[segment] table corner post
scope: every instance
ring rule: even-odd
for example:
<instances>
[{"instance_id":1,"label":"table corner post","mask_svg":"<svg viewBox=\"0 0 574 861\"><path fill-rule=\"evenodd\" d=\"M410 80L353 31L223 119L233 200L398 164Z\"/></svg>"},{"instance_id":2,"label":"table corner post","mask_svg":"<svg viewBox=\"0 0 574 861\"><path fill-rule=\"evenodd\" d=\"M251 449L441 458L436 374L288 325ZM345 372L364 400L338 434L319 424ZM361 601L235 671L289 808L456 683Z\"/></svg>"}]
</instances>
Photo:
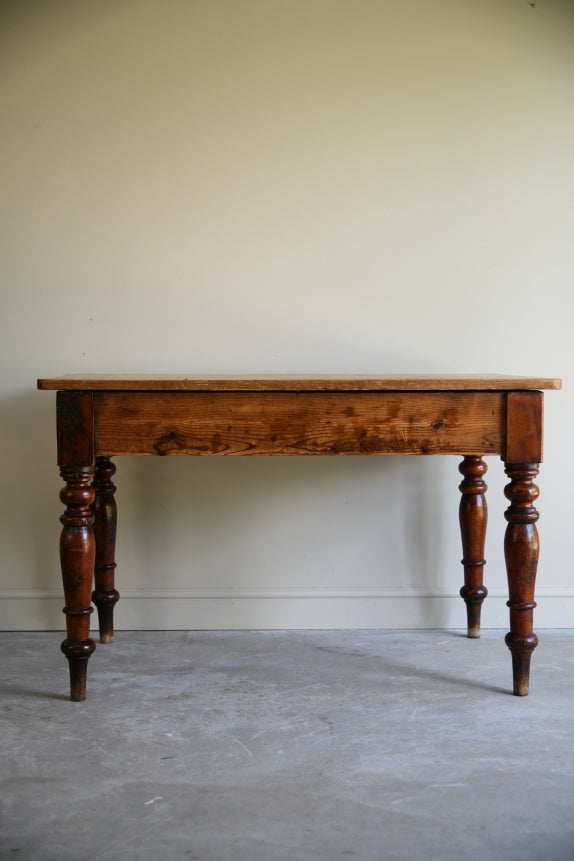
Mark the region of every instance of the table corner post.
<instances>
[{"instance_id":1,"label":"table corner post","mask_svg":"<svg viewBox=\"0 0 574 861\"><path fill-rule=\"evenodd\" d=\"M96 495L92 507L94 518L93 529L96 542L94 589L92 599L98 611L100 642L104 644L113 642L114 636L113 618L114 608L120 597L119 593L115 588L115 548L117 517L117 508L114 496L116 488L112 480L116 468L108 456L98 456L95 460L95 471L92 486Z\"/></svg>"},{"instance_id":2,"label":"table corner post","mask_svg":"<svg viewBox=\"0 0 574 861\"><path fill-rule=\"evenodd\" d=\"M539 538L536 524L540 514L533 505L539 495L539 489L535 483L542 460L543 428L543 393L538 391L523 392L509 392L507 396L507 423L506 448L503 458L506 474L511 481L503 490L510 504L505 513L507 524L504 541L504 550L508 580L510 621L510 631L506 636L505 641L512 654L513 674L513 691L516 696L526 696L529 691L530 668L531 656L539 641L533 630L533 612L536 606L535 598L535 586L539 554Z\"/></svg>"},{"instance_id":3,"label":"table corner post","mask_svg":"<svg viewBox=\"0 0 574 861\"><path fill-rule=\"evenodd\" d=\"M65 484L60 493L60 499L66 507L60 519L63 526L60 541L60 556L64 592L67 636L60 646L69 663L71 700L82 701L86 696L87 661L96 648L90 636L91 594L95 557L95 540L92 528L93 516L91 507L95 496L91 483L94 475L95 454L93 401L92 392L59 391L57 395L57 419L58 465Z\"/></svg>"},{"instance_id":4,"label":"table corner post","mask_svg":"<svg viewBox=\"0 0 574 861\"><path fill-rule=\"evenodd\" d=\"M463 555L461 562L464 567L464 584L459 592L467 607L467 637L472 638L480 638L481 610L482 604L488 593L483 583L484 554L488 512L485 494L488 487L483 479L488 467L481 456L465 456L459 467L459 471L464 477L459 487L462 494L459 509L459 519L461 532Z\"/></svg>"}]
</instances>

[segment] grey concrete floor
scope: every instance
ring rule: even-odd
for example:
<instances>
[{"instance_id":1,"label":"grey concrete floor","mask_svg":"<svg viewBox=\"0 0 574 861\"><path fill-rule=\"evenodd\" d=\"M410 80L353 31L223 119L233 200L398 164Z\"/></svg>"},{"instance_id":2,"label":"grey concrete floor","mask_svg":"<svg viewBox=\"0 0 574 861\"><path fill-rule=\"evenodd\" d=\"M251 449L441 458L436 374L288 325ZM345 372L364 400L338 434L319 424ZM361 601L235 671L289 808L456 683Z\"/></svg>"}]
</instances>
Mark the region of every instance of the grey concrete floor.
<instances>
[{"instance_id":1,"label":"grey concrete floor","mask_svg":"<svg viewBox=\"0 0 574 861\"><path fill-rule=\"evenodd\" d=\"M501 631L486 631L480 640L469 640L454 631L309 631L301 632L119 632L113 645L99 645L89 664L88 699L80 704L67 701L67 663L57 648L62 636L56 633L2 633L2 858L48 861L70 859L200 859L204 861L265 861L269 859L467 859L571 861L574 857L574 631L539 632L540 644L534 655L530 697L512 697L510 659Z\"/></svg>"}]
</instances>

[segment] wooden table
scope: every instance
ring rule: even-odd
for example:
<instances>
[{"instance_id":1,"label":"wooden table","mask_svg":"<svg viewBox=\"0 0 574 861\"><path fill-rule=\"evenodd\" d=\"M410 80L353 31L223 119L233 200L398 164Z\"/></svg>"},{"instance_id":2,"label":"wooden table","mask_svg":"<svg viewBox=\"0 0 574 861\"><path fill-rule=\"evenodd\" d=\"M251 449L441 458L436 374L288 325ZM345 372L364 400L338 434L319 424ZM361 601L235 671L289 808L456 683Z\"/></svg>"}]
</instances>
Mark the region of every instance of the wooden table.
<instances>
[{"instance_id":1,"label":"wooden table","mask_svg":"<svg viewBox=\"0 0 574 861\"><path fill-rule=\"evenodd\" d=\"M514 693L522 697L528 693L531 654L538 642L533 630L534 589L538 557L537 511L533 505L540 492L534 483L542 457L543 389L559 389L561 380L499 376L310 376L160 375L69 376L38 380L38 389L57 390L58 463L65 486L59 495L65 507L60 545L67 633L61 647L69 662L72 701L85 700L87 663L96 646L90 637L91 599L98 609L101 643L113 641L113 609L120 596L114 586L116 514L113 455L364 455L391 454L422 455L450 454L462 456L459 515L463 548L464 584L460 592L467 606L468 637L479 637L481 604L488 592L483 584L484 548L487 515L484 455L501 455L510 482L504 490L509 502L504 548L509 588L510 630L505 641L512 654Z\"/></svg>"}]
</instances>

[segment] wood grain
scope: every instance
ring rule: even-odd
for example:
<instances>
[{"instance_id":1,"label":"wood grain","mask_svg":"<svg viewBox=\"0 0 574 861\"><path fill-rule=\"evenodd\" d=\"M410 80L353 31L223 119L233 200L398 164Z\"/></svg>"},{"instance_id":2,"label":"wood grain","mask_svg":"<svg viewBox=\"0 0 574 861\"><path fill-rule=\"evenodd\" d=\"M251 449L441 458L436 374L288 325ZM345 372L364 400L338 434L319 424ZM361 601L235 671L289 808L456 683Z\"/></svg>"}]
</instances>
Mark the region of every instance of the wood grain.
<instances>
[{"instance_id":1,"label":"wood grain","mask_svg":"<svg viewBox=\"0 0 574 861\"><path fill-rule=\"evenodd\" d=\"M543 441L543 393L536 392L510 392L507 396L507 445L504 460L510 463L542 463Z\"/></svg>"},{"instance_id":2,"label":"wood grain","mask_svg":"<svg viewBox=\"0 0 574 861\"><path fill-rule=\"evenodd\" d=\"M265 392L174 393L94 392L94 399L97 455L267 455L450 454L503 454L505 443L506 396L503 392L417 393L317 393Z\"/></svg>"},{"instance_id":3,"label":"wood grain","mask_svg":"<svg viewBox=\"0 0 574 861\"><path fill-rule=\"evenodd\" d=\"M61 377L39 379L36 386L43 390L135 391L435 391L495 391L561 389L561 379L495 375L330 375L314 374L302 375L260 374L246 375L222 374L186 375L182 374L166 375L159 374L143 375L132 374L122 375L89 375L74 374Z\"/></svg>"},{"instance_id":4,"label":"wood grain","mask_svg":"<svg viewBox=\"0 0 574 861\"><path fill-rule=\"evenodd\" d=\"M58 462L59 466L91 466L94 462L94 430L93 397L90 392L64 391L58 391L56 399L57 403L57 440Z\"/></svg>"}]
</instances>

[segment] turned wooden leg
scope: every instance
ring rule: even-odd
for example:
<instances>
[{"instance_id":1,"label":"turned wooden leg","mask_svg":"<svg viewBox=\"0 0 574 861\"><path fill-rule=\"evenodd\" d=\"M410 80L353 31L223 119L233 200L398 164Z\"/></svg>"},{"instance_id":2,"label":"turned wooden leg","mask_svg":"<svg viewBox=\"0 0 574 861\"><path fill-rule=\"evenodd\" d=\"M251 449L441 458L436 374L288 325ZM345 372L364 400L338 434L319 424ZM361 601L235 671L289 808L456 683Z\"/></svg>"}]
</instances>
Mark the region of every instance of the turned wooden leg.
<instances>
[{"instance_id":1,"label":"turned wooden leg","mask_svg":"<svg viewBox=\"0 0 574 861\"><path fill-rule=\"evenodd\" d=\"M120 597L118 592L114 587L114 575L116 564L114 560L117 517L117 511L114 496L116 488L111 479L117 469L108 457L96 457L94 479L92 484L95 494L92 510L94 517L93 529L96 543L95 568L95 588L92 594L92 599L98 610L100 637L100 643L109 643L113 641L113 617L114 607Z\"/></svg>"},{"instance_id":2,"label":"turned wooden leg","mask_svg":"<svg viewBox=\"0 0 574 861\"><path fill-rule=\"evenodd\" d=\"M539 543L536 523L539 515L533 504L539 494L538 488L533 482L538 473L539 463L507 463L505 469L510 481L505 490L505 495L511 502L505 514L508 525L506 531L504 545L509 589L510 631L504 639L512 654L514 689L514 695L523 696L528 695L530 662L532 652L539 641L533 631L534 592L539 550Z\"/></svg>"},{"instance_id":3,"label":"turned wooden leg","mask_svg":"<svg viewBox=\"0 0 574 861\"><path fill-rule=\"evenodd\" d=\"M90 600L95 558L95 542L91 526L93 518L90 507L94 498L94 491L90 485L93 475L93 467L61 467L61 475L66 484L60 493L60 499L67 507L60 519L63 525L60 542L61 567L66 605L63 610L66 615L67 638L61 643L61 648L69 662L71 694L72 701L85 700L87 663L96 646L89 637L91 606Z\"/></svg>"},{"instance_id":4,"label":"turned wooden leg","mask_svg":"<svg viewBox=\"0 0 574 861\"><path fill-rule=\"evenodd\" d=\"M485 495L487 486L482 479L487 470L487 466L480 456L466 456L458 468L464 477L459 487L462 494L459 511L459 516L463 549L464 585L459 592L467 607L467 630L469 638L478 638L480 634L481 604L487 595L487 590L483 583L484 552L487 521L487 505Z\"/></svg>"}]
</instances>

